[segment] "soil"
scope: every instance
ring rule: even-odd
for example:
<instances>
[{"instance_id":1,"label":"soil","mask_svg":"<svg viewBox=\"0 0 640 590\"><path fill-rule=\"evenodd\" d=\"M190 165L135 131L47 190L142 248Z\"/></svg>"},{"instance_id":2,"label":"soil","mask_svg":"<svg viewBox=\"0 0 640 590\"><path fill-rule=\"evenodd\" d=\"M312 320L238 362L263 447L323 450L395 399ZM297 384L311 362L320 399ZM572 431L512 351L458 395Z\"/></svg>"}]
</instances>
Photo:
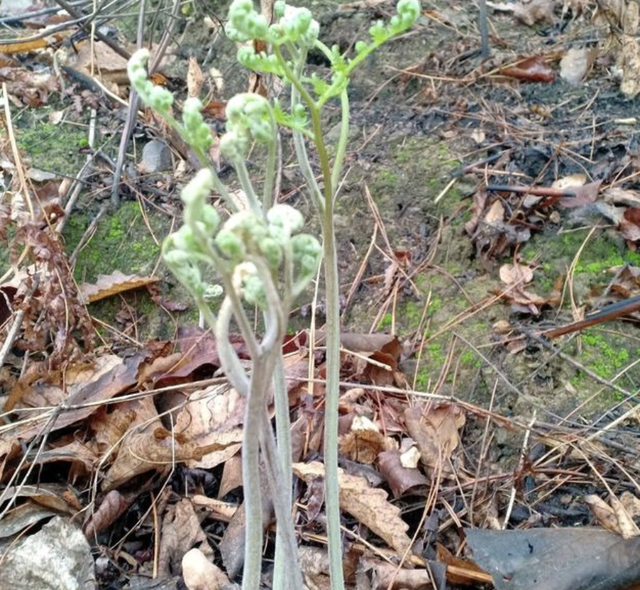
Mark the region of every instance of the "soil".
<instances>
[{"instance_id":1,"label":"soil","mask_svg":"<svg viewBox=\"0 0 640 590\"><path fill-rule=\"evenodd\" d=\"M624 99L612 74L612 57L601 54L585 82L573 87L557 76L552 83L532 83L488 74L522 56L544 56L557 73L560 52L601 32L583 15L556 16L556 23L528 26L501 12L491 15L492 58L481 60L475 10L468 1L429 1L416 29L384 47L357 72L349 89L352 110L350 144L336 215L341 281L346 295L364 263L365 273L342 317L346 331L395 333L404 345L403 370L412 389L449 395L520 421L588 426L618 417L631 406L624 391L636 392L640 376L637 364L640 336L634 323L611 322L550 344L529 338L517 350L508 346L524 331L573 322L575 309L593 310L621 265L640 265L640 256L611 222L596 213L553 207L527 240L494 256L464 229L473 214L473 197L485 183L546 185L577 172L607 184L627 176L622 188L639 189L640 137L638 130L639 99ZM79 284L113 272L160 277L164 298L187 303L188 298L160 263L159 243L180 218L179 191L189 175L176 180L170 173L128 179L121 206L100 219L95 233L78 257L74 273ZM177 326L197 319L194 309L172 314L157 306L145 292L138 292L90 306L91 314L112 328L100 328L114 338L116 329L137 342L173 338ZM225 78L224 98L246 87L246 74L234 65L234 46L220 36L212 38L199 19L190 20L171 72L184 79L185 57L193 55L207 67L215 66ZM366 32L372 21L387 14L387 4L349 10L325 1L316 5L325 42L346 49ZM516 259L535 268L529 290L546 297L559 288L565 294L559 304L544 306L539 315L514 311L508 301L495 295L504 291L498 268ZM70 152L76 154L81 167L80 136L64 142L63 167L50 155L61 146L55 140L43 151L47 127L37 127L44 135L35 139L26 113L16 119L16 132L34 167L73 175ZM109 193L103 189L85 193L68 221L64 236L69 253L74 249ZM498 469L514 468L519 456L523 432L497 428L496 445L487 459ZM289 202L311 215L300 178L285 161L283 192ZM308 294L291 320L294 328L308 324L311 298ZM336 137L337 109L333 105L326 114L327 137ZM458 176L461 167L501 153L499 160ZM405 264L390 286L384 278L395 256ZM140 154L147 132L139 126L132 154ZM375 248L367 259L375 225L374 206L381 219ZM109 137L121 122L111 119L103 123L104 137ZM481 435L481 426L469 421L466 441ZM314 56L317 73L327 73L320 57ZM118 142L110 141L104 149L114 157ZM37 111L44 120L57 104ZM215 12L222 18L225 8L216 3Z\"/></svg>"}]
</instances>

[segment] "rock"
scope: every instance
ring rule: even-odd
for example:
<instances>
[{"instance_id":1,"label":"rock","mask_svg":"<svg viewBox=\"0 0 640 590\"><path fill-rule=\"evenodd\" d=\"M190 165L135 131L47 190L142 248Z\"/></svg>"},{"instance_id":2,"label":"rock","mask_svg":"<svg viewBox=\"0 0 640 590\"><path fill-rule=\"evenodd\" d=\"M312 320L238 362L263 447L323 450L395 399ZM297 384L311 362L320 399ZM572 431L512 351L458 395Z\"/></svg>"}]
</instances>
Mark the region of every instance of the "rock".
<instances>
[{"instance_id":1,"label":"rock","mask_svg":"<svg viewBox=\"0 0 640 590\"><path fill-rule=\"evenodd\" d=\"M73 524L70 519L58 516L42 527L38 533L25 537L12 545L4 546L3 563L0 569L0 587L15 590L95 590L97 586L94 573L94 565L89 544L80 528Z\"/></svg>"},{"instance_id":2,"label":"rock","mask_svg":"<svg viewBox=\"0 0 640 590\"><path fill-rule=\"evenodd\" d=\"M167 144L158 140L152 140L144 146L142 154L142 159L138 166L140 173L152 174L173 169L173 160L171 150Z\"/></svg>"}]
</instances>

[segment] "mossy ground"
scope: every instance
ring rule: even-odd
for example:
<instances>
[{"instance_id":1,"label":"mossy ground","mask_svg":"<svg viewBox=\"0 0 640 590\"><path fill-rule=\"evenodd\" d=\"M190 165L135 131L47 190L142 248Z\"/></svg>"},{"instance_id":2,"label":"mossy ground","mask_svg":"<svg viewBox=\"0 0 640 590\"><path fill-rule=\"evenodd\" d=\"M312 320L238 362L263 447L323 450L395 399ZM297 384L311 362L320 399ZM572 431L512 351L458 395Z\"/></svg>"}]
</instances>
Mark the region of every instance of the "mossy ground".
<instances>
[{"instance_id":1,"label":"mossy ground","mask_svg":"<svg viewBox=\"0 0 640 590\"><path fill-rule=\"evenodd\" d=\"M30 167L64 176L75 177L85 158L80 151L88 146L88 124L81 122L63 120L57 124L50 123L50 114L63 107L53 98L51 104L38 110L24 109L16 115L14 121L16 141L23 154L28 155L26 164Z\"/></svg>"},{"instance_id":2,"label":"mossy ground","mask_svg":"<svg viewBox=\"0 0 640 590\"><path fill-rule=\"evenodd\" d=\"M399 289L394 307L390 304L376 326L371 324L389 294L382 294L383 280L363 284L345 315L345 327L352 330L396 331L412 354L403 364L409 381L422 391L436 387L465 399L485 401L500 373L521 390L553 408L569 408L574 397L585 399L602 386L577 368L568 366L541 349L509 355L491 327L498 319L536 325L533 319L514 315L505 301L484 305L502 286L497 277L498 260L490 269L478 259L463 224L470 216L472 186L450 181L463 156L477 146L426 131L416 122L422 114L404 102L417 88L418 81L391 81L388 67L401 68L420 61L429 51L424 36L408 35L384 48L356 75L350 88L352 103L351 144L345 167L348 171L337 206L336 221L341 275L345 292L355 276L371 240L374 221L366 191L379 212L392 251L409 251L412 260L410 270L429 260L412 279L413 286ZM126 201L100 219L97 230L79 256L75 268L77 282L94 282L98 275L117 271L145 276L155 273L169 298L188 300L159 262L159 242L168 234L173 218L139 202ZM86 146L86 128L79 125L50 125L47 114L58 107L52 106L35 112L25 111L16 118L16 134L31 166L73 176L85 160L80 150ZM629 251L615 229L596 230L583 248L572 278L576 302L581 306L610 280L609 269L625 263L640 264L640 255ZM565 275L589 231L550 228L520 247L521 260L537 265L531 290L545 296L552 291L558 278ZM629 332L617 325L614 330L595 330L584 335L580 347L571 342L567 351L588 369L604 379L612 379L638 356L637 343ZM169 337L177 324L195 320L195 310L172 318L142 291L91 305L90 313L110 324L122 309L133 311L129 328L137 339ZM372 16L365 10L330 20L325 30L327 41L348 47L356 35L365 35ZM98 208L86 194L68 222L64 236L68 253L74 250ZM389 263L377 250L369 261L365 277L383 277ZM571 321L567 298L560 310L549 310L544 318L557 324ZM213 53L227 64L234 62L231 44L222 43ZM513 390L502 384L497 391L506 405L517 408ZM335 112L329 108L326 121L329 138L337 132ZM242 89L246 80L235 66L232 78ZM285 179L285 191L299 185L299 178ZM319 229L307 206L308 230ZM186 45L182 49L199 56L205 51ZM292 204L305 208L305 199L293 197ZM298 317L293 324L300 328L308 319ZM387 251L387 245L378 237L378 246ZM637 379L631 371L624 379ZM299 304L310 303L310 295Z\"/></svg>"},{"instance_id":3,"label":"mossy ground","mask_svg":"<svg viewBox=\"0 0 640 590\"><path fill-rule=\"evenodd\" d=\"M104 215L99 222L96 231L80 252L75 265L75 277L78 284L95 282L100 275L110 275L116 271L129 275L158 278L163 296L185 302L189 301L188 294L174 282L160 261L160 244L170 229L172 218L141 201L125 201L115 210ZM172 337L176 327L174 318L158 306L144 289L92 303L88 309L94 317L107 324L113 325L116 317L126 326L130 336L143 342L149 339ZM86 213L76 213L70 219L63 234L68 252L73 251L83 236L91 221L91 216ZM184 321L193 321L198 317L194 309L184 313Z\"/></svg>"}]
</instances>

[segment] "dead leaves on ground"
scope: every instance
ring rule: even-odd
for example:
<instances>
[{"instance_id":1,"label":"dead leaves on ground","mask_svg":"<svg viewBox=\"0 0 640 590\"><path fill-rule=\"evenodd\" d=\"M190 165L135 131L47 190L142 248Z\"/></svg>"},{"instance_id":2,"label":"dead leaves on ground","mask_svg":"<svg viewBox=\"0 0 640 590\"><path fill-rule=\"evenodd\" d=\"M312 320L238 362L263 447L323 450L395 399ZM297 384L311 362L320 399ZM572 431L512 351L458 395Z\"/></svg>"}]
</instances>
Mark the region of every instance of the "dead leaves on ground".
<instances>
[{"instance_id":1,"label":"dead leaves on ground","mask_svg":"<svg viewBox=\"0 0 640 590\"><path fill-rule=\"evenodd\" d=\"M70 464L76 484L90 485L96 500L86 515L83 532L93 542L120 526L139 502L179 465L191 473L206 473L220 465L223 471L217 499L198 492L186 498L165 491L160 501L161 540L158 567L162 575L193 575L194 562L212 559L211 548L203 531L203 521L225 525L225 548L227 574L235 575L242 561L236 563L244 528L242 504L224 499L241 485L239 456L245 400L224 383L197 388L192 385L195 376L211 378L219 368L214 342L209 333L193 328L183 330L174 346L154 344L128 360L110 354L66 369L66 373L34 376L20 383L10 401L12 412L28 418L5 429L2 451L5 479L18 468L18 475L30 466L29 460L21 463L21 444L42 444L39 463L53 466ZM342 510L361 527L358 534L383 550L405 555L411 563L412 537L397 500L408 494L425 493L431 484L454 477L463 478L459 434L465 423L464 412L452 404L422 404L409 408L398 396L377 396L366 384L398 383L398 360L403 349L393 336L344 334L343 379L358 380L358 386L344 392L341 403L342 423L340 446L346 465L340 476ZM290 351L286 364L292 402L296 405L306 443L297 454L296 473L305 484L301 489L307 499L307 525L313 529L324 508L324 465L313 458L321 449L323 422L322 386L307 387L308 359L306 348L296 348L306 340L301 335L285 345ZM395 575L407 580L408 587L426 579L426 569L401 569L395 573L368 553L354 561L354 575L367 577L375 570L380 580ZM70 497L55 510L84 510L87 498ZM324 369L321 363L316 369L320 377ZM241 340L236 348L243 357Z\"/></svg>"},{"instance_id":2,"label":"dead leaves on ground","mask_svg":"<svg viewBox=\"0 0 640 590\"><path fill-rule=\"evenodd\" d=\"M401 510L387 501L387 493L381 489L372 488L365 478L350 475L340 471L339 478L341 509L355 518L362 524L385 541L391 548L401 555L410 550L411 540L407 533L409 526L401 517ZM298 463L294 465L294 474L309 484L315 479L324 478L324 465L318 461L304 464Z\"/></svg>"},{"instance_id":3,"label":"dead leaves on ground","mask_svg":"<svg viewBox=\"0 0 640 590\"><path fill-rule=\"evenodd\" d=\"M503 299L511 303L511 307L514 312L527 313L536 316L540 314L543 306L550 305L556 305L560 299L558 289L549 297L540 297L526 288L533 280L534 272L531 267L517 263L501 265L499 274L502 282L505 283L505 288L501 295Z\"/></svg>"}]
</instances>

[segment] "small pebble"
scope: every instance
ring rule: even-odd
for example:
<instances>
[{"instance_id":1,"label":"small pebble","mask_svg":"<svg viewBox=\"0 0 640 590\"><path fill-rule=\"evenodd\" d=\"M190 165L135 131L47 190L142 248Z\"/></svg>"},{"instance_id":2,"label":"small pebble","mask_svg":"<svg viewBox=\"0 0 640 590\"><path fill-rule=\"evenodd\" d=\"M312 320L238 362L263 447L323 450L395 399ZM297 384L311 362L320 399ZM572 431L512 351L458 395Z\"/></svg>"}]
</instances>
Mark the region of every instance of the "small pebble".
<instances>
[{"instance_id":1,"label":"small pebble","mask_svg":"<svg viewBox=\"0 0 640 590\"><path fill-rule=\"evenodd\" d=\"M152 174L173 169L173 160L171 150L167 144L158 140L152 140L144 146L142 154L142 159L138 166L140 173Z\"/></svg>"}]
</instances>

